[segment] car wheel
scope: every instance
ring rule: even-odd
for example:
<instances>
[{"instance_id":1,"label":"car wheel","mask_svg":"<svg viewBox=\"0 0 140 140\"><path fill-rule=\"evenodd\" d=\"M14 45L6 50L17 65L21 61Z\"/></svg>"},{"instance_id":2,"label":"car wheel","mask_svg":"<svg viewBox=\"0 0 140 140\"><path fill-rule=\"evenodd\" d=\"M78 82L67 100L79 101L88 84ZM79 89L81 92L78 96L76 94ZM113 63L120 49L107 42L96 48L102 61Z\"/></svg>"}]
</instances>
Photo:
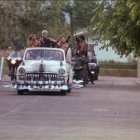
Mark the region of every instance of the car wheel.
<instances>
[{"instance_id":1,"label":"car wheel","mask_svg":"<svg viewBox=\"0 0 140 140\"><path fill-rule=\"evenodd\" d=\"M68 88L67 92L70 93L71 91L72 86L69 84L68 83Z\"/></svg>"},{"instance_id":2,"label":"car wheel","mask_svg":"<svg viewBox=\"0 0 140 140\"><path fill-rule=\"evenodd\" d=\"M71 91L70 87L67 91L69 94Z\"/></svg>"},{"instance_id":3,"label":"car wheel","mask_svg":"<svg viewBox=\"0 0 140 140\"><path fill-rule=\"evenodd\" d=\"M18 90L17 93L19 95L23 95L24 93L24 91L22 90Z\"/></svg>"},{"instance_id":4,"label":"car wheel","mask_svg":"<svg viewBox=\"0 0 140 140\"><path fill-rule=\"evenodd\" d=\"M67 92L68 91L62 90L61 93L62 96L65 96Z\"/></svg>"}]
</instances>

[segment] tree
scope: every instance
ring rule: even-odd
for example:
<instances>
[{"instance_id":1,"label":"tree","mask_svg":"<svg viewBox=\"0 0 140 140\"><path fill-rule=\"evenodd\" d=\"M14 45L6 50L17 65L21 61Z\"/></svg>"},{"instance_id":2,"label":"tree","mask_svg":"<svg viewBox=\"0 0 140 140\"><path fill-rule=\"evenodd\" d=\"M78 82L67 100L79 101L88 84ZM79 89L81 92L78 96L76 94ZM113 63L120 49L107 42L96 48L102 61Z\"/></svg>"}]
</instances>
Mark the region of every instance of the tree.
<instances>
[{"instance_id":1,"label":"tree","mask_svg":"<svg viewBox=\"0 0 140 140\"><path fill-rule=\"evenodd\" d=\"M63 11L69 15L70 21L70 30L72 38L72 45L74 42L74 34L77 30L81 29L86 28L87 31L90 26L92 16L92 12L95 7L96 3L96 1L86 0L63 0L63 3L66 5L62 8L62 12Z\"/></svg>"},{"instance_id":2,"label":"tree","mask_svg":"<svg viewBox=\"0 0 140 140\"><path fill-rule=\"evenodd\" d=\"M90 0L75 0L73 6L73 12L72 10L73 14L73 18L74 26L75 29L80 28L80 29L82 28L86 28L90 26L92 15L93 17L92 11L95 9L96 5L96 1L92 0L94 1Z\"/></svg>"},{"instance_id":3,"label":"tree","mask_svg":"<svg viewBox=\"0 0 140 140\"><path fill-rule=\"evenodd\" d=\"M62 10L63 7L65 7L65 5L64 1L55 0L46 1L49 3L49 4L45 6L44 4L43 16L44 22L46 22L47 29L49 32L53 37L57 38L61 35L65 33L67 34L70 32L67 32L67 31L69 27L65 20L65 16Z\"/></svg>"},{"instance_id":4,"label":"tree","mask_svg":"<svg viewBox=\"0 0 140 140\"><path fill-rule=\"evenodd\" d=\"M136 0L115 0L111 3L108 1L99 0L97 8L94 11L94 15L92 19L93 28L94 27L96 27L98 33L100 33L100 39L106 42L107 41L109 41L108 45L106 45L102 48L108 48L106 47L112 46L113 48L118 54L123 55L128 55L131 53L138 57L137 70L138 82L140 83L140 36L140 2Z\"/></svg>"},{"instance_id":5,"label":"tree","mask_svg":"<svg viewBox=\"0 0 140 140\"><path fill-rule=\"evenodd\" d=\"M63 7L63 3L61 0L61 2L53 0L37 0L39 1L34 0L22 1L15 0L11 1L6 0L4 1L0 1L0 26L0 38L1 48L8 48L8 46L14 46L18 44L24 45L25 47L27 38L31 33L36 33L39 37L41 34L41 30L45 29L49 30L49 34L56 38L67 30L68 26L65 22L65 18L63 13L61 10L62 5Z\"/></svg>"},{"instance_id":6,"label":"tree","mask_svg":"<svg viewBox=\"0 0 140 140\"><path fill-rule=\"evenodd\" d=\"M98 33L100 33L100 39L103 41L109 41L109 43L102 48L108 48L106 47L112 46L112 47L118 54L123 55L128 55L133 52L136 55L140 55L140 2L136 0L114 0L113 2L109 1L106 1L101 0L97 1L97 8L93 11L92 26L92 27L96 27Z\"/></svg>"},{"instance_id":7,"label":"tree","mask_svg":"<svg viewBox=\"0 0 140 140\"><path fill-rule=\"evenodd\" d=\"M0 38L1 48L8 48L8 46L14 46L17 44L21 44L25 46L27 38L31 33L35 33L39 36L41 36L41 30L46 29L49 31L50 36L57 38L62 34L70 34L71 30L76 31L77 29L86 28L89 26L91 17L92 17L92 11L95 7L95 2L97 1L85 0L36 0L10 0L12 1L6 0L1 0L0 3ZM72 23L73 24L66 23L65 15L66 13L70 15Z\"/></svg>"},{"instance_id":8,"label":"tree","mask_svg":"<svg viewBox=\"0 0 140 140\"><path fill-rule=\"evenodd\" d=\"M70 18L71 21L73 25L73 29L74 31L78 29L86 28L90 26L91 19L93 15L93 12L91 12L95 9L96 5L96 1L92 0L94 1L88 0L65 0L65 8L64 6L63 11L69 14Z\"/></svg>"}]
</instances>

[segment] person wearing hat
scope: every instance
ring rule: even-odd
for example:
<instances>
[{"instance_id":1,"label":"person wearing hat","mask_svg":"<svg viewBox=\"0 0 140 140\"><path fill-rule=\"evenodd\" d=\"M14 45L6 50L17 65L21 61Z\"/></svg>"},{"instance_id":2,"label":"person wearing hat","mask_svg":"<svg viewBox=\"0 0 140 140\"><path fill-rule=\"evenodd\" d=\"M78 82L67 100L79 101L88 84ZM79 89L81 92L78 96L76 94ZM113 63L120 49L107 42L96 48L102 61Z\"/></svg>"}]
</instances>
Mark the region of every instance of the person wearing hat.
<instances>
[{"instance_id":1,"label":"person wearing hat","mask_svg":"<svg viewBox=\"0 0 140 140\"><path fill-rule=\"evenodd\" d=\"M48 31L47 30L43 30L42 33L42 38L40 38L40 47L55 47L57 41L52 38L51 39L48 35Z\"/></svg>"}]
</instances>

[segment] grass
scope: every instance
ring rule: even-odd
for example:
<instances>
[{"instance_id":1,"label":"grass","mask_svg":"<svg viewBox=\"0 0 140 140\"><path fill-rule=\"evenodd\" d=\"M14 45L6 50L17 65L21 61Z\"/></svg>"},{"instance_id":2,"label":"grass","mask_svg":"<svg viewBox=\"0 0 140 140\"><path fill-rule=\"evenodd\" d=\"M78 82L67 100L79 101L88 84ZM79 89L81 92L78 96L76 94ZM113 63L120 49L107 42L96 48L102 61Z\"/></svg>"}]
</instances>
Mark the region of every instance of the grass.
<instances>
[{"instance_id":1,"label":"grass","mask_svg":"<svg viewBox=\"0 0 140 140\"><path fill-rule=\"evenodd\" d=\"M119 76L132 77L136 77L137 75L137 65L136 61L127 62L123 62L107 61L103 61L101 62L100 63L100 75L113 76Z\"/></svg>"},{"instance_id":2,"label":"grass","mask_svg":"<svg viewBox=\"0 0 140 140\"><path fill-rule=\"evenodd\" d=\"M137 77L137 70L123 69L106 69L100 68L100 75L103 76L114 76L127 77Z\"/></svg>"},{"instance_id":3,"label":"grass","mask_svg":"<svg viewBox=\"0 0 140 140\"><path fill-rule=\"evenodd\" d=\"M109 60L111 61L102 61L100 62L100 66L103 68L119 69L137 69L137 62L136 61L126 62L117 62L113 61Z\"/></svg>"},{"instance_id":4,"label":"grass","mask_svg":"<svg viewBox=\"0 0 140 140\"><path fill-rule=\"evenodd\" d=\"M135 64L108 64L110 63L106 64L102 63L100 64L101 68L112 69L132 69L136 70L137 69L137 65Z\"/></svg>"}]
</instances>

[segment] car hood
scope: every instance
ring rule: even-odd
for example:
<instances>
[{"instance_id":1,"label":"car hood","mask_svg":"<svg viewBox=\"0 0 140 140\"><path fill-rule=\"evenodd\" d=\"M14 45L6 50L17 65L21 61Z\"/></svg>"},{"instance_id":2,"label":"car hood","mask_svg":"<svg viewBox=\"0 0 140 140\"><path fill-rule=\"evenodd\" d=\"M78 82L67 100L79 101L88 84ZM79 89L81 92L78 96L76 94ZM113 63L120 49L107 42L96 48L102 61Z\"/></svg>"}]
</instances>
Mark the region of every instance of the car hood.
<instances>
[{"instance_id":1,"label":"car hood","mask_svg":"<svg viewBox=\"0 0 140 140\"><path fill-rule=\"evenodd\" d=\"M63 62L57 61L45 61L39 60L41 61L35 61L25 62L25 64L18 67L20 68L21 68L21 67L25 69L25 72L28 72L26 73L31 72L39 72L41 65L43 66L43 72L50 72L57 73L60 68L62 68L66 70L67 69L68 71L68 64L66 62L62 61ZM60 66L60 63L64 65L62 66Z\"/></svg>"}]
</instances>

